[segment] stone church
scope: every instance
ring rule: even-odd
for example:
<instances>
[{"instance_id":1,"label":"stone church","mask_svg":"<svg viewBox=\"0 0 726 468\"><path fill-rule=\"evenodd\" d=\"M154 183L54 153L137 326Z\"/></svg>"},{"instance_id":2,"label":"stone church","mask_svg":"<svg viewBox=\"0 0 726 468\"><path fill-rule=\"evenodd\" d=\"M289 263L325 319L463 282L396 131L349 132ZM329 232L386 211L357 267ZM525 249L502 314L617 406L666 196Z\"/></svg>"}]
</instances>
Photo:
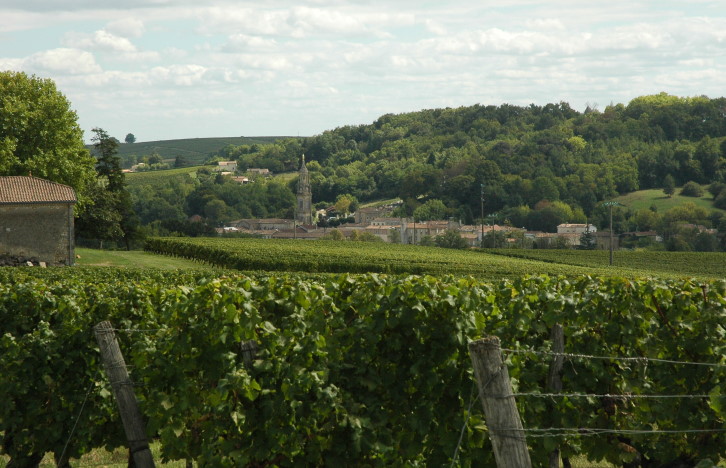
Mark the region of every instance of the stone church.
<instances>
[{"instance_id":1,"label":"stone church","mask_svg":"<svg viewBox=\"0 0 726 468\"><path fill-rule=\"evenodd\" d=\"M295 216L297 223L304 225L313 225L312 210L312 197L309 174L305 162L305 157L303 153L301 166L299 172L297 195L297 204Z\"/></svg>"},{"instance_id":2,"label":"stone church","mask_svg":"<svg viewBox=\"0 0 726 468\"><path fill-rule=\"evenodd\" d=\"M302 154L302 161L300 166L297 192L293 219L241 219L230 222L224 229L232 229L242 232L260 235L264 237L276 236L285 237L285 233L290 233L288 237L295 238L304 233L318 230L313 217L312 194L309 173L305 163L305 156Z\"/></svg>"}]
</instances>

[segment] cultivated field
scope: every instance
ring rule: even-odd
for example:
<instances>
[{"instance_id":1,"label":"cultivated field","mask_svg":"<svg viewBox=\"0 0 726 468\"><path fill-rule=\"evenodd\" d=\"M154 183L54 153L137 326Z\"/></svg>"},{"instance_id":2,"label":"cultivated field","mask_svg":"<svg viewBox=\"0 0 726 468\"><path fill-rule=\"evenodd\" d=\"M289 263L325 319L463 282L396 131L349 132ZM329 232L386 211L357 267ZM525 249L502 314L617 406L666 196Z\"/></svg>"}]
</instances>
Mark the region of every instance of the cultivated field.
<instances>
[{"instance_id":1,"label":"cultivated field","mask_svg":"<svg viewBox=\"0 0 726 468\"><path fill-rule=\"evenodd\" d=\"M726 277L726 253L616 252L614 266L608 266L608 252L601 251L553 250L522 250L514 249L475 251L380 243L319 241L311 242L299 242L284 240L194 238L164 238L150 240L146 246L149 251L212 263L218 266L246 271L287 271L320 273L367 272L440 275L445 274L468 275L486 279L511 278L529 274L622 276L631 277L654 276L667 278L694 277L706 279L722 279Z\"/></svg>"}]
</instances>

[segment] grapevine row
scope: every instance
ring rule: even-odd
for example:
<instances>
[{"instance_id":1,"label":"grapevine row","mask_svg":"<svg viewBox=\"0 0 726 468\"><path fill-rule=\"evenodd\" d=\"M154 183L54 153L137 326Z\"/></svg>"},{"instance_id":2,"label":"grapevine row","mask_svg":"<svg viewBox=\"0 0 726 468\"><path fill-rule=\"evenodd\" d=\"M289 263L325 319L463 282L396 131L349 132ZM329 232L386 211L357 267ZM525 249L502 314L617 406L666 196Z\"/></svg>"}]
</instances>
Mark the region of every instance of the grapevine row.
<instances>
[{"instance_id":1,"label":"grapevine row","mask_svg":"<svg viewBox=\"0 0 726 468\"><path fill-rule=\"evenodd\" d=\"M192 459L204 466L442 466L450 464L463 425L467 422L459 457L460 466L490 466L493 462L479 405L467 416L472 384L467 342L488 333L499 336L506 347L537 351L549 350L549 330L556 322L565 326L566 352L605 356L644 356L726 364L726 284L722 281L629 280L622 278L571 278L537 277L485 282L470 278L377 275L308 277L301 275L215 277L209 273L114 272L112 281L105 281L105 271L52 270L37 272L0 272L0 392L7 404L0 406L3 450L21 465L48 451L60 454L79 413L80 417L69 451L74 458L94 447L122 445L122 432L91 331L94 323L109 319L120 330L118 334L151 435L159 438L166 459ZM562 386L568 393L713 395L677 403L655 399L605 401L596 397L580 401L533 398L518 400L525 427L572 427L616 429L721 429L726 421L726 372L724 368L600 360L566 363ZM608 433L594 437L562 436L529 440L534 460L546 462L549 451L557 444L565 457L580 453L593 460L627 461L635 452L657 461L716 459L726 456L726 435L717 432L705 434L629 435L627 440ZM515 388L521 393L544 392L548 362L535 354L518 353L506 356ZM247 360L242 344L256 342L256 356Z\"/></svg>"},{"instance_id":2,"label":"grapevine row","mask_svg":"<svg viewBox=\"0 0 726 468\"><path fill-rule=\"evenodd\" d=\"M292 271L334 273L363 273L428 274L437 275L446 274L469 275L490 279L518 276L536 271L541 274L557 275L600 274L616 274L619 270L590 268L578 266L563 265L450 249L382 243L350 242L295 242L284 240L250 239L184 238L155 238L147 240L146 251L207 262L217 266L245 271ZM632 275L634 270L619 272Z\"/></svg>"}]
</instances>

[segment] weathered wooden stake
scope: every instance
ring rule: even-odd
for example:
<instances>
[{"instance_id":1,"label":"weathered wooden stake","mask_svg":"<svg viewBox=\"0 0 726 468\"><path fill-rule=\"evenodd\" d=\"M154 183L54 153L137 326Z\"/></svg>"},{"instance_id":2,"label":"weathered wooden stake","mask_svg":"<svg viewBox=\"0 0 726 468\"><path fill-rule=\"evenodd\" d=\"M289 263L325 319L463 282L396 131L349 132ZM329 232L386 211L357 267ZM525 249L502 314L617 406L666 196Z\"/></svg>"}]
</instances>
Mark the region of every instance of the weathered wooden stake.
<instances>
[{"instance_id":1,"label":"weathered wooden stake","mask_svg":"<svg viewBox=\"0 0 726 468\"><path fill-rule=\"evenodd\" d=\"M143 421L133 389L133 385L129 377L123 357L110 322L104 321L94 326L94 332L100 348L101 357L117 403L128 442L130 453L137 468L151 468L155 467L149 446Z\"/></svg>"},{"instance_id":2,"label":"weathered wooden stake","mask_svg":"<svg viewBox=\"0 0 726 468\"><path fill-rule=\"evenodd\" d=\"M506 365L501 361L501 351L499 338L491 336L472 342L468 346L479 391L479 396L482 403L496 462L498 468L531 468L531 463L521 420L512 395L512 389Z\"/></svg>"},{"instance_id":3,"label":"weathered wooden stake","mask_svg":"<svg viewBox=\"0 0 726 468\"><path fill-rule=\"evenodd\" d=\"M564 352L564 332L561 324L555 324L552 329L551 333L552 347L552 352L561 354L554 356L550 365L547 380L547 388L553 393L559 393L562 389L561 373L563 368L564 356L560 355ZM559 468L560 464L560 455L559 448L555 448L550 454L549 463L549 468Z\"/></svg>"}]
</instances>

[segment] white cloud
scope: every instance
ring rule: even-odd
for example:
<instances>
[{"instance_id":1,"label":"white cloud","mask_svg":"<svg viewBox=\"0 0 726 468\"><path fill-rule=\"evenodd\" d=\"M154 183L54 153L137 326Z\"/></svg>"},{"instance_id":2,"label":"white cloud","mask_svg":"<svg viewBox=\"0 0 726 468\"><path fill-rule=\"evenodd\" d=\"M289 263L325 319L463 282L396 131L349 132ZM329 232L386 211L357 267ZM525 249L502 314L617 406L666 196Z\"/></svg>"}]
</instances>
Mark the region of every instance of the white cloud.
<instances>
[{"instance_id":1,"label":"white cloud","mask_svg":"<svg viewBox=\"0 0 726 468\"><path fill-rule=\"evenodd\" d=\"M266 10L235 6L201 8L197 14L201 22L200 31L206 34L238 34L280 36L299 38L324 35L357 36L364 35L376 37L388 37L385 28L414 25L416 16L408 13L380 13L363 10L359 11L333 7L319 8L304 6Z\"/></svg>"},{"instance_id":2,"label":"white cloud","mask_svg":"<svg viewBox=\"0 0 726 468\"><path fill-rule=\"evenodd\" d=\"M136 47L126 38L115 35L105 30L98 30L91 34L73 33L68 33L63 40L63 44L69 47L81 49L94 50L106 52L120 52L125 53L136 52Z\"/></svg>"},{"instance_id":3,"label":"white cloud","mask_svg":"<svg viewBox=\"0 0 726 468\"><path fill-rule=\"evenodd\" d=\"M173 65L169 67L155 67L150 71L149 76L157 83L161 83L172 84L178 86L191 86L199 84L204 80L204 76L208 69L200 65L191 65Z\"/></svg>"},{"instance_id":4,"label":"white cloud","mask_svg":"<svg viewBox=\"0 0 726 468\"><path fill-rule=\"evenodd\" d=\"M136 18L129 17L113 21L107 24L105 29L112 34L128 38L137 38L142 37L145 31L145 27L144 22Z\"/></svg>"},{"instance_id":5,"label":"white cloud","mask_svg":"<svg viewBox=\"0 0 726 468\"><path fill-rule=\"evenodd\" d=\"M229 37L229 39L222 49L227 52L248 51L255 51L259 52L268 51L273 51L278 49L278 42L274 39L270 39L257 36L251 36L246 34L238 33Z\"/></svg>"},{"instance_id":6,"label":"white cloud","mask_svg":"<svg viewBox=\"0 0 726 468\"><path fill-rule=\"evenodd\" d=\"M73 102L80 102L79 115L99 109L90 92L108 97L107 109L118 109L117 120L129 116L149 128L166 128L176 136L186 130L202 137L203 125L226 134L225 125L246 125L234 134L255 134L251 129L268 125L267 135L287 127L310 133L345 124L370 122L381 113L474 104L571 102L574 108L584 109L584 102L625 102L642 93L663 91L689 95L723 92L722 77L726 75L726 12L717 0L669 0L656 6L643 0L613 0L606 5L568 0L510 0L506 2L459 0L440 2L365 0L272 0L257 3L228 0L130 0L119 7L108 0L7 0L0 8L0 68L35 72L57 80ZM176 111L180 108L227 110L222 121L214 111L206 113L207 124ZM180 115L167 125L165 115Z\"/></svg>"},{"instance_id":7,"label":"white cloud","mask_svg":"<svg viewBox=\"0 0 726 468\"><path fill-rule=\"evenodd\" d=\"M0 58L0 70L23 71L24 59L8 58Z\"/></svg>"},{"instance_id":8,"label":"white cloud","mask_svg":"<svg viewBox=\"0 0 726 468\"><path fill-rule=\"evenodd\" d=\"M33 54L23 62L23 67L34 71L46 73L65 75L74 75L93 74L101 71L101 67L97 64L93 55L89 52L71 48L58 48Z\"/></svg>"}]
</instances>

